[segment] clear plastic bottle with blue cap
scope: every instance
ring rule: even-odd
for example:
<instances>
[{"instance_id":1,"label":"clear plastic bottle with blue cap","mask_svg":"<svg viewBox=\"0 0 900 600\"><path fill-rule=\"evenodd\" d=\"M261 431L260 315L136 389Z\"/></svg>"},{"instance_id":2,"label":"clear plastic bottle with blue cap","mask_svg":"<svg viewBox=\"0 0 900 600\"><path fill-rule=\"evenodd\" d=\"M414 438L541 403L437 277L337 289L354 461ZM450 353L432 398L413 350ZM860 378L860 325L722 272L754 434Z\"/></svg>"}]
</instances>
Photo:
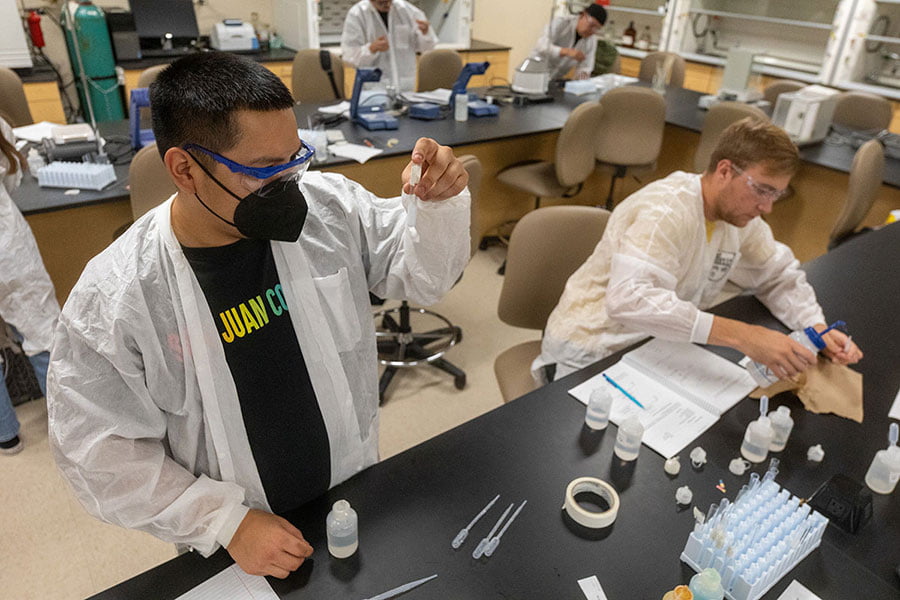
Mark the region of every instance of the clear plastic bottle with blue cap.
<instances>
[{"instance_id":1,"label":"clear plastic bottle with blue cap","mask_svg":"<svg viewBox=\"0 0 900 600\"><path fill-rule=\"evenodd\" d=\"M768 407L768 396L762 396L760 400L760 414L759 418L751 422L747 427L740 450L743 457L753 463L761 463L766 459L768 452L774 438L775 433L770 420L767 415Z\"/></svg>"},{"instance_id":2,"label":"clear plastic bottle with blue cap","mask_svg":"<svg viewBox=\"0 0 900 600\"><path fill-rule=\"evenodd\" d=\"M847 325L844 321L837 321L821 332L817 332L813 327L807 327L803 329L794 331L788 336L800 344L811 352L816 355L827 346L823 337L830 330ZM759 387L766 387L772 385L781 379L765 365L756 361L748 361L746 365L747 370Z\"/></svg>"},{"instance_id":3,"label":"clear plastic bottle with blue cap","mask_svg":"<svg viewBox=\"0 0 900 600\"><path fill-rule=\"evenodd\" d=\"M868 487L879 494L891 494L894 490L900 477L900 447L898 447L898 437L900 437L900 428L897 423L891 423L889 431L889 446L885 449L877 452L865 476L865 481Z\"/></svg>"},{"instance_id":4,"label":"clear plastic bottle with blue cap","mask_svg":"<svg viewBox=\"0 0 900 600\"><path fill-rule=\"evenodd\" d=\"M723 600L724 596L724 589L721 583L721 576L715 569L707 568L692 577L689 588L693 595L693 600Z\"/></svg>"}]
</instances>

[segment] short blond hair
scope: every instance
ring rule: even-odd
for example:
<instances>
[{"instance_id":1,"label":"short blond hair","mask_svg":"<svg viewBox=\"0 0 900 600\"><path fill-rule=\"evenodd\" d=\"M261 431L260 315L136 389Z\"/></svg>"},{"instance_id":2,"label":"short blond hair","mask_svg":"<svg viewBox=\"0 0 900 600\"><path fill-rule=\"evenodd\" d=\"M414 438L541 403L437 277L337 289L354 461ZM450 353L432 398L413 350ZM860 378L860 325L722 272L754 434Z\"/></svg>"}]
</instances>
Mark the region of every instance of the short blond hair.
<instances>
[{"instance_id":1,"label":"short blond hair","mask_svg":"<svg viewBox=\"0 0 900 600\"><path fill-rule=\"evenodd\" d=\"M799 151L784 130L768 121L763 121L753 117L747 117L732 124L723 131L709 161L707 172L714 172L721 160L728 159L739 168L744 169L757 164L762 165L766 172L774 175L795 174L800 164Z\"/></svg>"}]
</instances>

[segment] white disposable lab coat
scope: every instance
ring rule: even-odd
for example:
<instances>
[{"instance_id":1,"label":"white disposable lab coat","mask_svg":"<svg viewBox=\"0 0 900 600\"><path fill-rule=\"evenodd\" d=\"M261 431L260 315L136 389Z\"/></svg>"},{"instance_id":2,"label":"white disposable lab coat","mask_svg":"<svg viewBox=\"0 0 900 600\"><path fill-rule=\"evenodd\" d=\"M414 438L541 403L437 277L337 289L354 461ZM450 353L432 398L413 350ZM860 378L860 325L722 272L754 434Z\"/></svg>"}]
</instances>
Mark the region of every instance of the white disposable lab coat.
<instances>
[{"instance_id":1,"label":"white disposable lab coat","mask_svg":"<svg viewBox=\"0 0 900 600\"><path fill-rule=\"evenodd\" d=\"M675 341L707 343L714 316L705 310L714 304L727 280L755 294L770 311L790 328L797 329L826 321L813 291L789 247L774 240L769 225L757 217L742 229L717 220L708 241L699 174L677 172L650 184L627 198L612 214L603 237L588 260L570 277L560 300L548 320L540 355L531 367L536 380L542 381L541 366L557 364L556 378L591 364L650 335Z\"/></svg>"},{"instance_id":2,"label":"white disposable lab coat","mask_svg":"<svg viewBox=\"0 0 900 600\"><path fill-rule=\"evenodd\" d=\"M15 327L24 338L23 349L27 355L31 356L50 350L54 328L60 311L53 285L46 271L33 234L28 224L10 196L11 192L18 187L22 177L22 168L12 175L6 157L0 153L0 247L0 315L7 322ZM11 142L15 139L11 127L0 118L0 133Z\"/></svg>"},{"instance_id":3,"label":"white disposable lab coat","mask_svg":"<svg viewBox=\"0 0 900 600\"><path fill-rule=\"evenodd\" d=\"M575 41L576 35L576 26L580 17L576 15L555 18L544 29L540 38L532 51L532 56L542 55L547 58L552 80L564 77L574 66L576 79L580 75L589 76L594 66L597 41L596 36L589 36ZM562 48L574 48L584 52L585 60L579 62L569 57L562 57L559 53Z\"/></svg>"},{"instance_id":4,"label":"white disposable lab coat","mask_svg":"<svg viewBox=\"0 0 900 600\"><path fill-rule=\"evenodd\" d=\"M393 0L388 19L389 27L385 28L384 22L370 0L359 0L347 13L341 39L342 59L358 68L380 68L382 72L382 82L391 84L399 91L410 91L414 89L416 78L416 53L434 49L438 38L430 25L426 34L420 33L416 20L428 20L422 11L404 0ZM389 51L372 53L369 48L370 43L383 36L388 36Z\"/></svg>"},{"instance_id":5,"label":"white disposable lab coat","mask_svg":"<svg viewBox=\"0 0 900 600\"><path fill-rule=\"evenodd\" d=\"M206 556L227 543L249 508L269 509L242 421L239 401L212 313L170 225L171 199L138 220L125 234L89 263L63 309L52 354L48 382L49 438L58 466L87 510L104 521L146 531L164 540L192 547ZM376 345L368 292L432 304L453 285L469 258L469 192L442 202L418 202L417 239L412 236L399 198L381 199L341 176L309 171L300 183L310 207L299 243L271 243L281 285L327 429L331 453L331 486L377 462L378 403Z\"/></svg>"}]
</instances>

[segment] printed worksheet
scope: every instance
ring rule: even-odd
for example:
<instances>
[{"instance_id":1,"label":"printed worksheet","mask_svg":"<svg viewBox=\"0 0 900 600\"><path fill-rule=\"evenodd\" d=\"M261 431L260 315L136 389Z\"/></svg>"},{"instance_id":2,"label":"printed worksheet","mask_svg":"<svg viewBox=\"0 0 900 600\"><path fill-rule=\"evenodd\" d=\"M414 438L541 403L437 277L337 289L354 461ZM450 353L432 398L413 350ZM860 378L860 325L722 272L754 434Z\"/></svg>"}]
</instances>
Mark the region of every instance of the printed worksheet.
<instances>
[{"instance_id":1,"label":"printed worksheet","mask_svg":"<svg viewBox=\"0 0 900 600\"><path fill-rule=\"evenodd\" d=\"M234 564L176 599L177 600L280 600L264 577L249 575L242 570L238 565Z\"/></svg>"}]
</instances>

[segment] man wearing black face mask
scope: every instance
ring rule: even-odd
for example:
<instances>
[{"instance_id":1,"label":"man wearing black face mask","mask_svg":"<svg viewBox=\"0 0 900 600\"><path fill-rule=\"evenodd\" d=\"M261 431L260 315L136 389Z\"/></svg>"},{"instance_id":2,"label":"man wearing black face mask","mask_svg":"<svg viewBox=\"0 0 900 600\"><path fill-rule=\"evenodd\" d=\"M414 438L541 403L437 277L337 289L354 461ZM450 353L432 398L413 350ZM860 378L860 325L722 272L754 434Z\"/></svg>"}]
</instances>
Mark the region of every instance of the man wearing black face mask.
<instances>
[{"instance_id":1,"label":"man wearing black face mask","mask_svg":"<svg viewBox=\"0 0 900 600\"><path fill-rule=\"evenodd\" d=\"M454 283L468 258L469 201L464 170L449 148L420 139L398 184L419 196L415 236L411 233L400 198L380 199L341 176L306 171L313 149L298 138L291 95L277 77L256 63L227 53L211 53L181 58L160 74L150 93L154 131L161 157L179 192L145 216L90 263L68 298L57 331L48 380L50 439L58 464L84 506L102 520L145 531L208 556L223 545L245 572L285 577L313 552L300 531L276 514L294 510L377 460L377 364L368 293L432 304ZM412 163L422 165L422 179L413 191L407 182Z\"/></svg>"}]
</instances>

